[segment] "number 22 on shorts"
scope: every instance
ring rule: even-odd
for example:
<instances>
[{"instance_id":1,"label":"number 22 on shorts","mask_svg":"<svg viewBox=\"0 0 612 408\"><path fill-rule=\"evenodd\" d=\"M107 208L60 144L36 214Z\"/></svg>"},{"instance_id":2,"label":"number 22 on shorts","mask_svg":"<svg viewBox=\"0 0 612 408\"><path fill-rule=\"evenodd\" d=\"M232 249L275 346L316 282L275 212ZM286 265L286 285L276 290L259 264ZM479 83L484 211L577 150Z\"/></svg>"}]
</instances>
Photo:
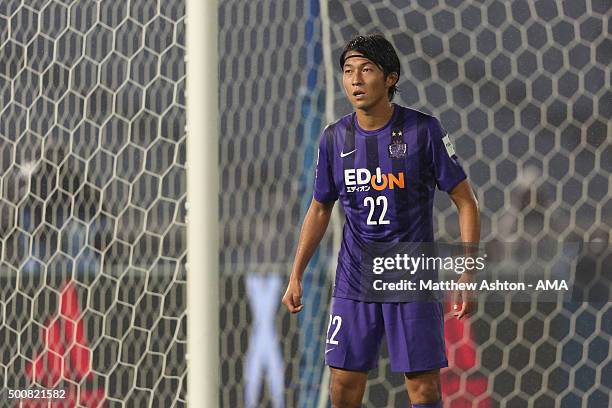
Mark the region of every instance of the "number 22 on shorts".
<instances>
[{"instance_id":1,"label":"number 22 on shorts","mask_svg":"<svg viewBox=\"0 0 612 408\"><path fill-rule=\"evenodd\" d=\"M337 315L336 316L330 315L330 318L328 326L326 343L328 344L337 345L338 341L337 342L336 337L340 329L342 324L342 320L341 316ZM333 331L330 337L330 331L332 328L333 325Z\"/></svg>"}]
</instances>

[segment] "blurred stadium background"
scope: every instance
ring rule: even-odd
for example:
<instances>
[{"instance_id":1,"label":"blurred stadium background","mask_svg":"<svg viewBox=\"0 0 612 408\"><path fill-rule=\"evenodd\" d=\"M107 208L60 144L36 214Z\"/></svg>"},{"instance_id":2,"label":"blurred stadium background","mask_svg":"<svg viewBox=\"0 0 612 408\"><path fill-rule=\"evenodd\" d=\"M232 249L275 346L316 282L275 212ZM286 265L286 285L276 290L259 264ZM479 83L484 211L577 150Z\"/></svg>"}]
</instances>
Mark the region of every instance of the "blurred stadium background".
<instances>
[{"instance_id":1,"label":"blurred stadium background","mask_svg":"<svg viewBox=\"0 0 612 408\"><path fill-rule=\"evenodd\" d=\"M403 67L396 102L437 115L445 126L477 192L482 209L483 241L522 242L530 266L548 274L555 264L537 253L543 241L604 241L607 251L577 260L586 276L609 273L610 257L612 147L610 142L612 33L610 1L438 1L226 0L219 3L220 113L220 299L221 407L326 407L322 348L341 216L337 216L304 281L306 309L297 317L291 317L278 305L290 269L302 215L309 204L318 136L324 124L351 111L341 91L337 58L346 40L356 33L381 32L396 45ZM67 406L184 406L186 399L186 306L185 177L185 1L0 0L0 380L3 388L51 387L68 390ZM608 407L612 384L610 349L612 315L607 284L603 301L579 302L487 299L467 325L448 322L446 333L452 368L444 372L444 394L448 407ZM385 357L366 390L367 407L406 406L403 377L390 375ZM458 239L457 219L448 199L440 194L436 201L436 234L442 240Z\"/></svg>"}]
</instances>

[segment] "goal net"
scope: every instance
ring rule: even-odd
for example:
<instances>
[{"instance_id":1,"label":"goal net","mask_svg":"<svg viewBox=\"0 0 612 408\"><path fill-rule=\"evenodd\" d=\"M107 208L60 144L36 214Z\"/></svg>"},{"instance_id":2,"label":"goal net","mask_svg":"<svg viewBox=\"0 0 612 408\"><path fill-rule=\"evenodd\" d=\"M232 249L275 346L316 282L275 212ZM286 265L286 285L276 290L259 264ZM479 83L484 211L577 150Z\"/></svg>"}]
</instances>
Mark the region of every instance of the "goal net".
<instances>
[{"instance_id":1,"label":"goal net","mask_svg":"<svg viewBox=\"0 0 612 408\"><path fill-rule=\"evenodd\" d=\"M47 401L32 396L35 390L54 390L55 407L165 407L186 405L185 215L185 51L184 0L72 1L50 0L0 1L0 381L2 406L47 406ZM15 399L9 400L8 390L31 390Z\"/></svg>"},{"instance_id":2,"label":"goal net","mask_svg":"<svg viewBox=\"0 0 612 408\"><path fill-rule=\"evenodd\" d=\"M610 257L611 202L609 193L611 149L608 124L612 113L609 102L610 61L612 54L609 20L610 4L605 2L517 1L456 2L456 1L393 2L328 1L331 48L334 52L329 64L335 65L341 46L356 32L380 31L393 41L399 52L403 69L399 102L438 116L452 137L479 199L482 218L482 241L520 244L522 248L515 272L519 278L527 273L555 276L558 258L546 256L542 243L605 241L601 252L581 252L573 267L588 282L588 276L609 287L611 277L604 264ZM611 333L609 291L602 298L589 293L568 302L563 296L544 300L535 292L523 301L492 296L482 297L477 314L464 325L447 319L446 336L450 367L442 373L444 399L448 407L525 406L608 406L611 383L602 373L610 369L609 343ZM386 359L373 374L366 394L367 406L406 406L403 378L389 375ZM455 208L446 197L438 193L436 204L437 237L446 241L460 238ZM351 111L335 74L334 114Z\"/></svg>"},{"instance_id":3,"label":"goal net","mask_svg":"<svg viewBox=\"0 0 612 408\"><path fill-rule=\"evenodd\" d=\"M354 1L320 0L291 2L229 1L220 4L221 100L222 238L222 401L226 406L328 406L322 347L329 318L330 271L334 272L334 243L340 235L340 222L333 225L315 261L306 273L304 311L295 318L278 309L291 265L300 223L311 196L313 153L320 130L328 121L352 111L343 93L336 61L343 45L355 33L381 32L396 45L402 65L397 102L438 116L449 133L479 198L482 214L482 240L491 243L519 243L524 265L530 265L530 273L554 277L559 263L542 251L543 243L604 241L605 251L582 255L572 266L587 274L603 274L609 257L611 149L609 139L610 101L610 4L605 2L525 1ZM444 399L448 407L531 406L608 406L611 383L604 373L610 369L610 304L605 296L570 302L561 297L541 299L536 293L519 301L491 295L481 300L478 311L467 324L447 321L446 338L451 368L443 371ZM364 404L369 407L407 406L403 376L390 374L385 351L379 368L371 373ZM459 239L457 211L445 195L436 195L436 238L448 241Z\"/></svg>"}]
</instances>

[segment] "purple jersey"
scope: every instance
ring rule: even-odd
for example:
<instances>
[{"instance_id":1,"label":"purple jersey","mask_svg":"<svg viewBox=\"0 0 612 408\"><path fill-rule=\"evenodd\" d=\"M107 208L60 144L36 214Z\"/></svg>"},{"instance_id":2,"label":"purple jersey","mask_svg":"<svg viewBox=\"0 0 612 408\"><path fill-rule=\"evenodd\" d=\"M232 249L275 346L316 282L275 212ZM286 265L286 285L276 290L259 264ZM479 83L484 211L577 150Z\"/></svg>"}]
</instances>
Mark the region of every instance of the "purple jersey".
<instances>
[{"instance_id":1,"label":"purple jersey","mask_svg":"<svg viewBox=\"0 0 612 408\"><path fill-rule=\"evenodd\" d=\"M381 129L370 131L360 129L354 112L325 128L320 141L313 197L320 202L330 202L339 199L346 216L333 296L363 301L363 289L361 283L362 264L369 249L378 243L423 242L433 242L433 205L435 186L448 193L466 177L446 132L436 118L412 109L393 104L394 112L389 122Z\"/></svg>"}]
</instances>

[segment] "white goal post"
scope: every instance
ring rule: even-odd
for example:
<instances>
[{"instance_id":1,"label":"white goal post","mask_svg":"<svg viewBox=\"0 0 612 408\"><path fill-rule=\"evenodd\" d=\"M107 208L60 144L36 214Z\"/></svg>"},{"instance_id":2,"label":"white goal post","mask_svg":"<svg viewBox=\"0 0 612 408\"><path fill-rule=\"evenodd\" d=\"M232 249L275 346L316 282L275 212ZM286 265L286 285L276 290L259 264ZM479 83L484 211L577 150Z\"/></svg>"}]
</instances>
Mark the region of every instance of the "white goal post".
<instances>
[{"instance_id":1,"label":"white goal post","mask_svg":"<svg viewBox=\"0 0 612 408\"><path fill-rule=\"evenodd\" d=\"M188 199L187 230L188 266L187 270L188 348L188 405L192 407L213 407L219 405L219 320L218 273L219 269L218 246L218 148L218 53L217 49L218 27L218 5L216 0L186 0L187 22L186 26L187 36L186 64L187 80L187 195Z\"/></svg>"}]
</instances>

